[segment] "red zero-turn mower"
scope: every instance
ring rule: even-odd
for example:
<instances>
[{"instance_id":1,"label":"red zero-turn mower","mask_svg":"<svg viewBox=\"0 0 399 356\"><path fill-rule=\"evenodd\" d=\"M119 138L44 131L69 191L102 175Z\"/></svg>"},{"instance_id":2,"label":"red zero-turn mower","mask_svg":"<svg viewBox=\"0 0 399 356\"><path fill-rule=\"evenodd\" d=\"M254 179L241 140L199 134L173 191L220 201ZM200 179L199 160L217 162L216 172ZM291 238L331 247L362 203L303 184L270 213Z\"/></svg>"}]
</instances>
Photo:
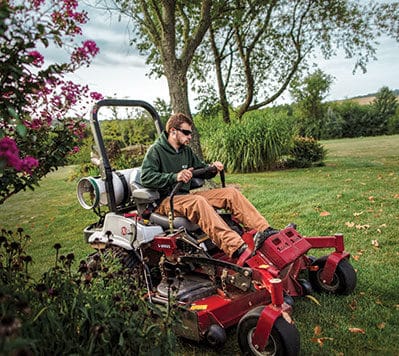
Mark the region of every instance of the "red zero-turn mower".
<instances>
[{"instance_id":1,"label":"red zero-turn mower","mask_svg":"<svg viewBox=\"0 0 399 356\"><path fill-rule=\"evenodd\" d=\"M143 188L140 182L140 168L116 171L111 168L104 144L97 115L100 108L106 106L140 107L149 112L159 133L163 130L159 117L154 108L146 102L131 100L102 100L95 105L92 111L91 122L102 177L81 178L77 188L78 200L85 209L94 209L100 220L84 229L85 239L97 249L103 249L114 253L129 267L139 266L148 292L148 302L165 305L169 302L168 297L172 285L175 299L180 307L182 324L176 332L180 336L197 341L205 340L213 347L221 347L226 340L226 328L237 326L238 343L242 352L249 355L294 355L299 353L300 343L299 333L290 317L294 297L307 295L313 290L339 294L350 294L356 286L356 274L349 262L349 253L345 252L342 234L332 236L302 237L292 225L266 239L262 246L250 254L245 253L238 259L230 258L214 245L209 237L195 224L182 217L173 217L173 197L179 186L172 191L169 216L161 216L152 210L159 196L159 192ZM253 236L256 231L245 231L227 212L218 212L227 223L240 234L250 250L254 249ZM205 169L193 171L192 188L199 187L205 181L201 178L216 174ZM316 259L307 255L312 248L333 248L329 255ZM224 187L224 174L220 174L221 182ZM101 211L101 205L107 208L105 213Z\"/></svg>"}]
</instances>

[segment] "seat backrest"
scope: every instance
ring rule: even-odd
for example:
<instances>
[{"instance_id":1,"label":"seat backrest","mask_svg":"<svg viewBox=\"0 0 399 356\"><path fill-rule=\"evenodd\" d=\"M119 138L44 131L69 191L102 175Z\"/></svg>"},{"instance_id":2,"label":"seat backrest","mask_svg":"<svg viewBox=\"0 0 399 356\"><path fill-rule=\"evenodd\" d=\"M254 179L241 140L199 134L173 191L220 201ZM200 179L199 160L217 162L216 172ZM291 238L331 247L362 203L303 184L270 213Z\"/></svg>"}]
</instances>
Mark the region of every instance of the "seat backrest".
<instances>
[{"instance_id":1,"label":"seat backrest","mask_svg":"<svg viewBox=\"0 0 399 356\"><path fill-rule=\"evenodd\" d=\"M141 183L141 168L139 167L137 167L133 169L133 170L130 174L129 180L129 184L132 192L137 189L141 189L144 188Z\"/></svg>"}]
</instances>

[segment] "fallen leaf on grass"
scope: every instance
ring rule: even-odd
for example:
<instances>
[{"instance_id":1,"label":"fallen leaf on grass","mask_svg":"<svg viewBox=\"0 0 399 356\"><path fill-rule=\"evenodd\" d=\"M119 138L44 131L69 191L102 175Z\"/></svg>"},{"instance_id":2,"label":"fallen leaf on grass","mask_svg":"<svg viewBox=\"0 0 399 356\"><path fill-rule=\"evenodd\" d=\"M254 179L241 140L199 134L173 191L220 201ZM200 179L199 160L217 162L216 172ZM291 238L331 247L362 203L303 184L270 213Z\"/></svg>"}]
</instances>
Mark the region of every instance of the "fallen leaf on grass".
<instances>
[{"instance_id":1,"label":"fallen leaf on grass","mask_svg":"<svg viewBox=\"0 0 399 356\"><path fill-rule=\"evenodd\" d=\"M369 196L368 199L369 201L374 202L374 196Z\"/></svg>"},{"instance_id":2,"label":"fallen leaf on grass","mask_svg":"<svg viewBox=\"0 0 399 356\"><path fill-rule=\"evenodd\" d=\"M380 246L378 240L371 240L372 247L373 246L377 248L381 247Z\"/></svg>"},{"instance_id":3,"label":"fallen leaf on grass","mask_svg":"<svg viewBox=\"0 0 399 356\"><path fill-rule=\"evenodd\" d=\"M321 215L322 217L331 215L329 212L325 211L324 211L320 213L320 217Z\"/></svg>"},{"instance_id":4,"label":"fallen leaf on grass","mask_svg":"<svg viewBox=\"0 0 399 356\"><path fill-rule=\"evenodd\" d=\"M316 325L314 328L314 335L317 336L321 334L321 327L320 325Z\"/></svg>"},{"instance_id":5,"label":"fallen leaf on grass","mask_svg":"<svg viewBox=\"0 0 399 356\"><path fill-rule=\"evenodd\" d=\"M310 295L307 295L305 296L316 304L320 306L321 305L320 303L314 296Z\"/></svg>"},{"instance_id":6,"label":"fallen leaf on grass","mask_svg":"<svg viewBox=\"0 0 399 356\"><path fill-rule=\"evenodd\" d=\"M353 255L352 258L356 261L358 261L360 258L360 256L358 255Z\"/></svg>"},{"instance_id":7,"label":"fallen leaf on grass","mask_svg":"<svg viewBox=\"0 0 399 356\"><path fill-rule=\"evenodd\" d=\"M345 222L345 225L350 228L354 227L355 225L355 223L353 222Z\"/></svg>"},{"instance_id":8,"label":"fallen leaf on grass","mask_svg":"<svg viewBox=\"0 0 399 356\"><path fill-rule=\"evenodd\" d=\"M349 331L353 333L357 333L364 334L366 333L364 329L359 328L355 328L356 327L352 328L349 328Z\"/></svg>"},{"instance_id":9,"label":"fallen leaf on grass","mask_svg":"<svg viewBox=\"0 0 399 356\"><path fill-rule=\"evenodd\" d=\"M354 227L356 227L356 229L362 230L367 229L371 226L367 224L361 225L362 224L358 224Z\"/></svg>"},{"instance_id":10,"label":"fallen leaf on grass","mask_svg":"<svg viewBox=\"0 0 399 356\"><path fill-rule=\"evenodd\" d=\"M363 214L363 211L362 211L358 213L356 212L352 214L356 217L357 216L359 216Z\"/></svg>"},{"instance_id":11,"label":"fallen leaf on grass","mask_svg":"<svg viewBox=\"0 0 399 356\"><path fill-rule=\"evenodd\" d=\"M399 194L395 194L393 197L396 199L399 199Z\"/></svg>"},{"instance_id":12,"label":"fallen leaf on grass","mask_svg":"<svg viewBox=\"0 0 399 356\"><path fill-rule=\"evenodd\" d=\"M311 341L315 343L319 344L320 347L323 347L325 341L330 340L328 341L333 341L334 339L330 337L321 337L319 338L311 338Z\"/></svg>"},{"instance_id":13,"label":"fallen leaf on grass","mask_svg":"<svg viewBox=\"0 0 399 356\"><path fill-rule=\"evenodd\" d=\"M349 305L350 309L353 311L357 309L357 304L356 300L353 300Z\"/></svg>"},{"instance_id":14,"label":"fallen leaf on grass","mask_svg":"<svg viewBox=\"0 0 399 356\"><path fill-rule=\"evenodd\" d=\"M383 330L385 328L386 324L385 322L380 322L382 323L377 324L377 328L381 330Z\"/></svg>"}]
</instances>

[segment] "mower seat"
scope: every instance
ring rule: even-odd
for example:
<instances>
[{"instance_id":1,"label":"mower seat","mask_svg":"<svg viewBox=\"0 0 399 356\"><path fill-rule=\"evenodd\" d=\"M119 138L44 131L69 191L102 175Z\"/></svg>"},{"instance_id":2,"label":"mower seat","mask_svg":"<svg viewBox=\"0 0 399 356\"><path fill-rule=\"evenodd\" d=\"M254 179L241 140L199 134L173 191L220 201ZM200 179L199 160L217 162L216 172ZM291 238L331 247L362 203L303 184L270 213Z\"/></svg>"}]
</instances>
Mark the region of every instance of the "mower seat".
<instances>
[{"instance_id":1,"label":"mower seat","mask_svg":"<svg viewBox=\"0 0 399 356\"><path fill-rule=\"evenodd\" d=\"M132 193L132 197L136 204L138 212L140 215L146 210L150 207L156 207L156 201L161 197L158 191L145 188L141 185L140 174L140 169L138 168L130 177L130 185ZM201 228L198 225L191 222L185 217L174 217L173 227L177 229L183 226L187 231L192 232ZM164 229L169 229L169 220L167 216L164 216L155 212L152 212L149 219L153 223L159 225Z\"/></svg>"}]
</instances>

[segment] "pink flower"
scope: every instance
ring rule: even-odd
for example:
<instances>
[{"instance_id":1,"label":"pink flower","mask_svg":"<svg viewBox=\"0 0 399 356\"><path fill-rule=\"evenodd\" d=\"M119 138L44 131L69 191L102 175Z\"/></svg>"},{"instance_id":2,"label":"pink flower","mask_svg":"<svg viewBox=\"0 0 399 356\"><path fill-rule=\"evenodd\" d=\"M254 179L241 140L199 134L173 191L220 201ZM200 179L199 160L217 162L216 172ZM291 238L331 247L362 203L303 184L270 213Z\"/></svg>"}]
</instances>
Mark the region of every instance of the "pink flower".
<instances>
[{"instance_id":1,"label":"pink flower","mask_svg":"<svg viewBox=\"0 0 399 356\"><path fill-rule=\"evenodd\" d=\"M14 140L6 136L1 139L0 140L0 161L4 161L5 166L10 166L15 168L15 169L19 171L21 167L20 162L19 155L19 151L16 144Z\"/></svg>"},{"instance_id":2,"label":"pink flower","mask_svg":"<svg viewBox=\"0 0 399 356\"><path fill-rule=\"evenodd\" d=\"M72 15L73 19L78 23L83 24L87 22L88 20L88 13L84 11L80 12L77 12Z\"/></svg>"},{"instance_id":3,"label":"pink flower","mask_svg":"<svg viewBox=\"0 0 399 356\"><path fill-rule=\"evenodd\" d=\"M33 58L32 64L38 67L42 66L44 63L44 57L37 51L36 50L28 52L28 56Z\"/></svg>"},{"instance_id":4,"label":"pink flower","mask_svg":"<svg viewBox=\"0 0 399 356\"><path fill-rule=\"evenodd\" d=\"M38 166L39 164L38 160L30 156L26 156L23 160L19 158L19 151L17 146L14 140L9 137L3 137L0 141L0 160L4 161L6 166L12 167L18 171L22 171L29 174L32 174L32 170Z\"/></svg>"},{"instance_id":5,"label":"pink flower","mask_svg":"<svg viewBox=\"0 0 399 356\"><path fill-rule=\"evenodd\" d=\"M64 6L68 9L76 9L78 6L78 1L76 0L64 0L63 3L64 1Z\"/></svg>"},{"instance_id":6,"label":"pink flower","mask_svg":"<svg viewBox=\"0 0 399 356\"><path fill-rule=\"evenodd\" d=\"M94 57L99 51L99 49L94 41L90 40L87 40L83 42L83 46L87 52L89 54Z\"/></svg>"},{"instance_id":7,"label":"pink flower","mask_svg":"<svg viewBox=\"0 0 399 356\"><path fill-rule=\"evenodd\" d=\"M34 0L32 1L33 5L36 9L39 8L42 3L44 3L45 0Z\"/></svg>"},{"instance_id":8,"label":"pink flower","mask_svg":"<svg viewBox=\"0 0 399 356\"><path fill-rule=\"evenodd\" d=\"M24 125L29 128L33 130L37 130L41 128L43 126L43 122L40 120L36 118L37 119L33 119L30 121L24 121Z\"/></svg>"},{"instance_id":9,"label":"pink flower","mask_svg":"<svg viewBox=\"0 0 399 356\"><path fill-rule=\"evenodd\" d=\"M79 152L80 150L81 149L77 146L74 146L71 152L71 154L74 154Z\"/></svg>"},{"instance_id":10,"label":"pink flower","mask_svg":"<svg viewBox=\"0 0 399 356\"><path fill-rule=\"evenodd\" d=\"M26 156L25 158L21 160L21 168L20 170L26 173L31 174L32 174L32 170L37 167L38 167L39 163L38 160L30 156Z\"/></svg>"},{"instance_id":11,"label":"pink flower","mask_svg":"<svg viewBox=\"0 0 399 356\"><path fill-rule=\"evenodd\" d=\"M90 96L93 100L101 100L103 99L103 95L100 93L96 92L92 92L91 91Z\"/></svg>"},{"instance_id":12,"label":"pink flower","mask_svg":"<svg viewBox=\"0 0 399 356\"><path fill-rule=\"evenodd\" d=\"M0 140L0 156L5 155L6 153L18 156L19 152L19 151L15 142L12 138L6 136L1 139Z\"/></svg>"},{"instance_id":13,"label":"pink flower","mask_svg":"<svg viewBox=\"0 0 399 356\"><path fill-rule=\"evenodd\" d=\"M94 41L90 40L85 40L87 41L84 41L81 47L76 48L73 52L71 56L71 61L78 64L81 63L89 63L90 56L94 57L99 51L99 49Z\"/></svg>"}]
</instances>

